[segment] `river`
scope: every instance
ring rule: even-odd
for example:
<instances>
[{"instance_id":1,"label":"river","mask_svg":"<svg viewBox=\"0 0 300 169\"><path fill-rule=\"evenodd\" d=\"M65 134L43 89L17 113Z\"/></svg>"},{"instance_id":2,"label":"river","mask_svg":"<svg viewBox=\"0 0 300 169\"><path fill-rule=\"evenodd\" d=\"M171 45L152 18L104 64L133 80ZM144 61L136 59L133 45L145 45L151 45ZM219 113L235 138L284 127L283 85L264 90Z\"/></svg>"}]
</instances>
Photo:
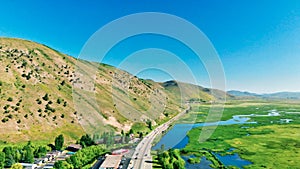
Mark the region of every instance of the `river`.
<instances>
[{"instance_id":1,"label":"river","mask_svg":"<svg viewBox=\"0 0 300 169\"><path fill-rule=\"evenodd\" d=\"M162 138L162 139L151 149L156 150L160 148L163 143L165 147L165 149L174 148L180 149L185 147L187 145L188 141L187 133L192 129L198 127L208 126L225 125L241 124L250 123L257 123L255 122L246 122L251 118L238 115L237 116L233 116L232 119L226 120L227 121L222 121L207 123L184 124L175 124L172 129L165 134Z\"/></svg>"}]
</instances>

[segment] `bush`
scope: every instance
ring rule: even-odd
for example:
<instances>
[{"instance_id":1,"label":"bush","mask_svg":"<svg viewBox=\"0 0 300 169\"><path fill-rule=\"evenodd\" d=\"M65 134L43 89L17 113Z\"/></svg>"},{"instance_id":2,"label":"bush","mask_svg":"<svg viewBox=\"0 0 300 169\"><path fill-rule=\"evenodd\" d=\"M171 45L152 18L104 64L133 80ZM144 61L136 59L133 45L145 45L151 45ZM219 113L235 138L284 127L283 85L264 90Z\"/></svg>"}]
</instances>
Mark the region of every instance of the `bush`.
<instances>
[{"instance_id":1,"label":"bush","mask_svg":"<svg viewBox=\"0 0 300 169\"><path fill-rule=\"evenodd\" d=\"M1 121L4 123L8 121L10 119L6 118L3 118Z\"/></svg>"},{"instance_id":2,"label":"bush","mask_svg":"<svg viewBox=\"0 0 300 169\"><path fill-rule=\"evenodd\" d=\"M13 100L12 96L11 98L10 96L7 100L7 101L12 102Z\"/></svg>"},{"instance_id":3,"label":"bush","mask_svg":"<svg viewBox=\"0 0 300 169\"><path fill-rule=\"evenodd\" d=\"M14 115L10 114L6 116L10 119L14 118L13 117L13 116Z\"/></svg>"},{"instance_id":4,"label":"bush","mask_svg":"<svg viewBox=\"0 0 300 169\"><path fill-rule=\"evenodd\" d=\"M62 99L60 98L57 99L57 104L60 104L62 101Z\"/></svg>"},{"instance_id":5,"label":"bush","mask_svg":"<svg viewBox=\"0 0 300 169\"><path fill-rule=\"evenodd\" d=\"M49 97L47 93L43 96L45 97L42 97L44 101L48 101L49 99Z\"/></svg>"},{"instance_id":6,"label":"bush","mask_svg":"<svg viewBox=\"0 0 300 169\"><path fill-rule=\"evenodd\" d=\"M35 100L37 101L37 104L42 104L42 101L39 99Z\"/></svg>"},{"instance_id":7,"label":"bush","mask_svg":"<svg viewBox=\"0 0 300 169\"><path fill-rule=\"evenodd\" d=\"M52 112L55 112L55 109L49 106L51 105L47 104L45 107L45 110L48 110Z\"/></svg>"},{"instance_id":8,"label":"bush","mask_svg":"<svg viewBox=\"0 0 300 169\"><path fill-rule=\"evenodd\" d=\"M62 85L60 86L64 86L65 82L65 80L63 80L60 84Z\"/></svg>"},{"instance_id":9,"label":"bush","mask_svg":"<svg viewBox=\"0 0 300 169\"><path fill-rule=\"evenodd\" d=\"M11 105L6 105L2 108L5 110L7 110L10 106Z\"/></svg>"}]
</instances>

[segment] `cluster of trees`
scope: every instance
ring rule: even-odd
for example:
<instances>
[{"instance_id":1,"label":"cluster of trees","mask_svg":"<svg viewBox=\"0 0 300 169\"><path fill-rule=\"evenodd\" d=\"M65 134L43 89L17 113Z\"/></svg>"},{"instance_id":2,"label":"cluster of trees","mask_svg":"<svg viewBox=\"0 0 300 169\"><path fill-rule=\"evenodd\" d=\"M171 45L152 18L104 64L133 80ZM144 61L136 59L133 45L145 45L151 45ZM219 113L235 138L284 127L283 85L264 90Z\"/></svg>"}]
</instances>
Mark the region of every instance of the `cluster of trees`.
<instances>
[{"instance_id":1,"label":"cluster of trees","mask_svg":"<svg viewBox=\"0 0 300 169\"><path fill-rule=\"evenodd\" d=\"M107 146L111 146L111 145L115 144L115 136L114 132L104 132L101 137L103 139L103 143L107 145Z\"/></svg>"},{"instance_id":2,"label":"cluster of trees","mask_svg":"<svg viewBox=\"0 0 300 169\"><path fill-rule=\"evenodd\" d=\"M70 157L65 160L67 161L59 161L55 162L54 167L54 168L59 169L66 169L81 168L88 164L92 163L95 160L100 156L102 156L107 153L109 153L103 147L94 145L82 149L80 150Z\"/></svg>"},{"instance_id":3,"label":"cluster of trees","mask_svg":"<svg viewBox=\"0 0 300 169\"><path fill-rule=\"evenodd\" d=\"M112 146L112 145L120 143L122 144L127 143L129 142L131 138L130 135L135 133L134 132L133 129L131 129L127 132L124 132L124 130L121 131L121 135L117 135L113 132L105 132L100 135L101 134L94 134L92 137L92 138L87 135L83 136L82 137L78 143L85 147L84 143L82 143L81 139L86 139L84 140L90 139L90 143L94 143L89 145L94 145L96 141L97 142L100 142L104 144L108 147ZM143 135L142 131L137 133L141 135L139 136L142 137ZM93 139L93 142L92 141Z\"/></svg>"},{"instance_id":4,"label":"cluster of trees","mask_svg":"<svg viewBox=\"0 0 300 169\"><path fill-rule=\"evenodd\" d=\"M3 148L2 152L0 152L0 169L5 168L12 167L14 164L19 163L32 163L34 162L34 158L40 158L46 155L48 151L55 149L56 150L61 150L63 146L64 142L64 138L63 135L59 135L59 136L55 138L55 144L50 147L46 146L36 146L32 145L30 141L23 147L16 147L8 146Z\"/></svg>"},{"instance_id":5,"label":"cluster of trees","mask_svg":"<svg viewBox=\"0 0 300 169\"><path fill-rule=\"evenodd\" d=\"M161 165L162 169L185 169L185 161L181 158L180 153L181 152L177 149L169 149L169 150L161 152L158 155L158 163Z\"/></svg>"},{"instance_id":6,"label":"cluster of trees","mask_svg":"<svg viewBox=\"0 0 300 169\"><path fill-rule=\"evenodd\" d=\"M84 148L87 147L94 145L95 145L95 143L93 139L87 134L85 135L83 135L79 141L78 143Z\"/></svg>"},{"instance_id":7,"label":"cluster of trees","mask_svg":"<svg viewBox=\"0 0 300 169\"><path fill-rule=\"evenodd\" d=\"M9 167L10 167L14 164L20 162L28 163L32 163L34 162L34 158L39 158L46 155L47 151L48 151L48 147L44 146L33 146L30 141L24 147L18 148L20 147L16 147L8 146L3 148L2 152L0 152L0 168Z\"/></svg>"}]
</instances>

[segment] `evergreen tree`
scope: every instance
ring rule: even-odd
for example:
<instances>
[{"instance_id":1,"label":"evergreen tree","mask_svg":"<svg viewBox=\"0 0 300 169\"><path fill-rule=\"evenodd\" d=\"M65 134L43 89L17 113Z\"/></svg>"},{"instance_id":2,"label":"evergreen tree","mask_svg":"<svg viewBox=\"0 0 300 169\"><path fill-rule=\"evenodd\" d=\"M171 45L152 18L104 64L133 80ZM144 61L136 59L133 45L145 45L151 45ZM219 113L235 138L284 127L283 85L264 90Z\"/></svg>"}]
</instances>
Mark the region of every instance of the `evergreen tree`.
<instances>
[{"instance_id":1,"label":"evergreen tree","mask_svg":"<svg viewBox=\"0 0 300 169\"><path fill-rule=\"evenodd\" d=\"M152 130L152 122L150 120L146 120L148 121L146 122L149 129Z\"/></svg>"},{"instance_id":2,"label":"evergreen tree","mask_svg":"<svg viewBox=\"0 0 300 169\"><path fill-rule=\"evenodd\" d=\"M33 163L34 161L34 155L33 151L34 153L33 147L32 147L30 142L28 142L28 143L25 147L24 145L23 152L23 156L22 161L25 163Z\"/></svg>"},{"instance_id":3,"label":"evergreen tree","mask_svg":"<svg viewBox=\"0 0 300 169\"><path fill-rule=\"evenodd\" d=\"M62 149L64 142L64 138L62 134L59 135L59 136L55 138L55 149L58 150L62 150Z\"/></svg>"},{"instance_id":4,"label":"evergreen tree","mask_svg":"<svg viewBox=\"0 0 300 169\"><path fill-rule=\"evenodd\" d=\"M11 167L15 162L13 155L13 151L12 147L8 146L9 147L5 147L3 150L4 155L5 153L5 159L4 166L7 167Z\"/></svg>"}]
</instances>

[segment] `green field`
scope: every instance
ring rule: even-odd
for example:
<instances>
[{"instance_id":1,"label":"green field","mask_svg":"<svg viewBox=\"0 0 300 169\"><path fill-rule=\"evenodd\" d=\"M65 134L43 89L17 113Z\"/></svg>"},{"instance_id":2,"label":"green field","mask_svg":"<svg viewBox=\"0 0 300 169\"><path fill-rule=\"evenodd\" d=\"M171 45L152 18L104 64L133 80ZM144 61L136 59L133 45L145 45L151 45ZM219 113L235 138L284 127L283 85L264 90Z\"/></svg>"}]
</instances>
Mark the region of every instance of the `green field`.
<instances>
[{"instance_id":1,"label":"green field","mask_svg":"<svg viewBox=\"0 0 300 169\"><path fill-rule=\"evenodd\" d=\"M199 141L199 137L202 129L201 127L192 129L188 134L189 142L187 146L182 150L185 154L204 155L202 151L219 152L222 154L238 153L240 157L253 163L253 164L245 166L245 168L298 168L300 165L300 120L300 106L298 102L276 101L261 101L255 102L251 101L245 102L237 101L233 101L226 104L221 121L231 119L233 115L249 115L251 114L264 115L268 114L271 110L275 110L280 113L280 116L269 116L259 117L251 116L251 121L257 122L257 124L242 124L222 126L218 126L210 138L201 144ZM191 120L199 122L204 121L209 109L209 105L203 105L199 106L193 105L193 112L185 116L180 122ZM280 119L293 119L288 124ZM226 152L231 148L235 148L233 152Z\"/></svg>"}]
</instances>

